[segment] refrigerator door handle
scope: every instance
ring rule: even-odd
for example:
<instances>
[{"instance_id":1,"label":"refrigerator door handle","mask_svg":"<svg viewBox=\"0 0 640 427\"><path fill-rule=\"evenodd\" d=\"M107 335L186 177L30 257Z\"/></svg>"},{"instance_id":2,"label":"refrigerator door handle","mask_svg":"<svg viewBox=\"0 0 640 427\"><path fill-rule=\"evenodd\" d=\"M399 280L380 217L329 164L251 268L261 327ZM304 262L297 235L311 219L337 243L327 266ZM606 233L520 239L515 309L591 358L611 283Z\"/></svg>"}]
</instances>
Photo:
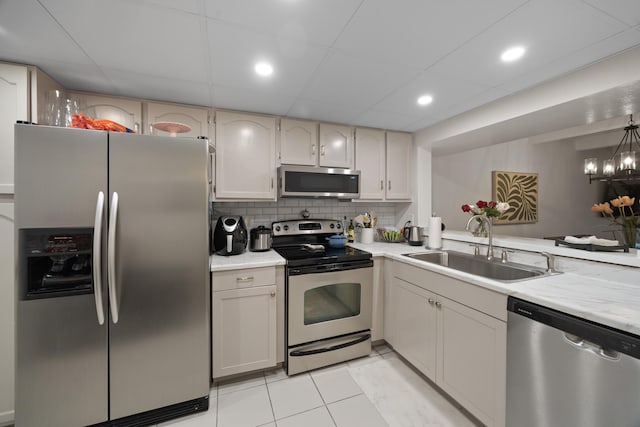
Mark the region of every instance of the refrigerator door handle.
<instances>
[{"instance_id":1,"label":"refrigerator door handle","mask_svg":"<svg viewBox=\"0 0 640 427\"><path fill-rule=\"evenodd\" d=\"M114 191L112 197L109 220L108 243L108 255L107 270L111 314L113 323L117 325L119 315L116 279L116 249L115 251L116 239L117 216L118 210L118 193Z\"/></svg>"},{"instance_id":2,"label":"refrigerator door handle","mask_svg":"<svg viewBox=\"0 0 640 427\"><path fill-rule=\"evenodd\" d=\"M94 227L93 246L93 273L94 293L97 317L99 325L104 325L104 312L102 296L102 241L102 229L104 205L104 193L100 191L97 198Z\"/></svg>"}]
</instances>

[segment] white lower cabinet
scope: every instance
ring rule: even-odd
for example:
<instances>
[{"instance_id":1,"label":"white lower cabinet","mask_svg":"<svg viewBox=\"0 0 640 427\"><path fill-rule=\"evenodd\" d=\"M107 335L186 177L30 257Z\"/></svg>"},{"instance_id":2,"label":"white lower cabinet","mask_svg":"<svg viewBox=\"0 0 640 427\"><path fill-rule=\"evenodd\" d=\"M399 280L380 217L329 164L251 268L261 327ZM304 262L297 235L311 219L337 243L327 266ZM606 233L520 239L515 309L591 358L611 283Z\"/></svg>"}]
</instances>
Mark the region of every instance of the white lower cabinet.
<instances>
[{"instance_id":1,"label":"white lower cabinet","mask_svg":"<svg viewBox=\"0 0 640 427\"><path fill-rule=\"evenodd\" d=\"M227 271L212 274L212 375L214 379L222 377L276 366L277 360L278 326L278 294L279 288L276 284L276 267L261 268Z\"/></svg>"},{"instance_id":2,"label":"white lower cabinet","mask_svg":"<svg viewBox=\"0 0 640 427\"><path fill-rule=\"evenodd\" d=\"M419 287L394 277L393 285L395 292L395 302L399 309L395 314L395 341L394 348L404 357L428 377L435 381L436 367L437 321L437 311L429 305L429 301L435 301L435 295Z\"/></svg>"},{"instance_id":3,"label":"white lower cabinet","mask_svg":"<svg viewBox=\"0 0 640 427\"><path fill-rule=\"evenodd\" d=\"M385 307L385 314L391 315L389 326L395 350L487 426L505 426L506 382L506 295L501 294L445 276L399 262L393 262L394 273L391 284L389 307Z\"/></svg>"},{"instance_id":4,"label":"white lower cabinet","mask_svg":"<svg viewBox=\"0 0 640 427\"><path fill-rule=\"evenodd\" d=\"M438 348L439 352L436 383L445 391L488 426L505 426L506 402L506 323L493 317L446 298L442 298L441 306L437 309L439 326Z\"/></svg>"}]
</instances>

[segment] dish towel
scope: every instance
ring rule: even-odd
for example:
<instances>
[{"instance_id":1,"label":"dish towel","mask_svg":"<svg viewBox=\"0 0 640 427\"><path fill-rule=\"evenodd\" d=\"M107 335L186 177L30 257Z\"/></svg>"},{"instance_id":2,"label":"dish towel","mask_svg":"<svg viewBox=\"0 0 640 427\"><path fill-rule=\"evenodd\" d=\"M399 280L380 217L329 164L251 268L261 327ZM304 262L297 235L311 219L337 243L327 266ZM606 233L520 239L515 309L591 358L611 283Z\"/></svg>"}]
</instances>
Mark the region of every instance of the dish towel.
<instances>
[{"instance_id":1,"label":"dish towel","mask_svg":"<svg viewBox=\"0 0 640 427\"><path fill-rule=\"evenodd\" d=\"M578 238L573 236L565 236L564 241L568 243L579 244L592 244L602 246L618 246L619 242L616 240L601 239L596 237L592 235L587 237Z\"/></svg>"}]
</instances>

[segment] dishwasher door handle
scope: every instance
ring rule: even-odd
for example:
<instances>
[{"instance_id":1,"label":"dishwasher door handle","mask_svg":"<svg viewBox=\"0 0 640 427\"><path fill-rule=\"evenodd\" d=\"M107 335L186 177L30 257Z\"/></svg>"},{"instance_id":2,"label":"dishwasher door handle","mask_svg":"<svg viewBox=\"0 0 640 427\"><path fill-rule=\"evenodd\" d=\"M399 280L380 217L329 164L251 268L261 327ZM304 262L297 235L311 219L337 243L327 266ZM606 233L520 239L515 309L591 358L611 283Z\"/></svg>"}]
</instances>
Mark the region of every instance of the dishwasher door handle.
<instances>
[{"instance_id":1,"label":"dishwasher door handle","mask_svg":"<svg viewBox=\"0 0 640 427\"><path fill-rule=\"evenodd\" d=\"M602 346L584 339L576 335L565 332L563 333L564 338L571 346L580 350L589 351L595 355L604 359L611 361L615 361L620 359L619 353L617 351L608 349Z\"/></svg>"}]
</instances>

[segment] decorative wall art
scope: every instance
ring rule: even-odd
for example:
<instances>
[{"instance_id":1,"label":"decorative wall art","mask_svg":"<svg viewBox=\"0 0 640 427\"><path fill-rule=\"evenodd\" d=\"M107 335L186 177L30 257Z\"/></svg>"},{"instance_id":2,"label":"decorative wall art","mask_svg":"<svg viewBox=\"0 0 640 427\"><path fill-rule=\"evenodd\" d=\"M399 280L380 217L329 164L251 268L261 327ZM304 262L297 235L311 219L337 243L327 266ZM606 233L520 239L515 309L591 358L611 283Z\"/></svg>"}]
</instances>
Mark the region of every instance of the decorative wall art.
<instances>
[{"instance_id":1,"label":"decorative wall art","mask_svg":"<svg viewBox=\"0 0 640 427\"><path fill-rule=\"evenodd\" d=\"M492 171L492 200L509 203L510 207L504 214L499 217L493 219L493 224L503 224L536 223L538 220L538 173L532 173L512 172L500 171Z\"/></svg>"}]
</instances>

